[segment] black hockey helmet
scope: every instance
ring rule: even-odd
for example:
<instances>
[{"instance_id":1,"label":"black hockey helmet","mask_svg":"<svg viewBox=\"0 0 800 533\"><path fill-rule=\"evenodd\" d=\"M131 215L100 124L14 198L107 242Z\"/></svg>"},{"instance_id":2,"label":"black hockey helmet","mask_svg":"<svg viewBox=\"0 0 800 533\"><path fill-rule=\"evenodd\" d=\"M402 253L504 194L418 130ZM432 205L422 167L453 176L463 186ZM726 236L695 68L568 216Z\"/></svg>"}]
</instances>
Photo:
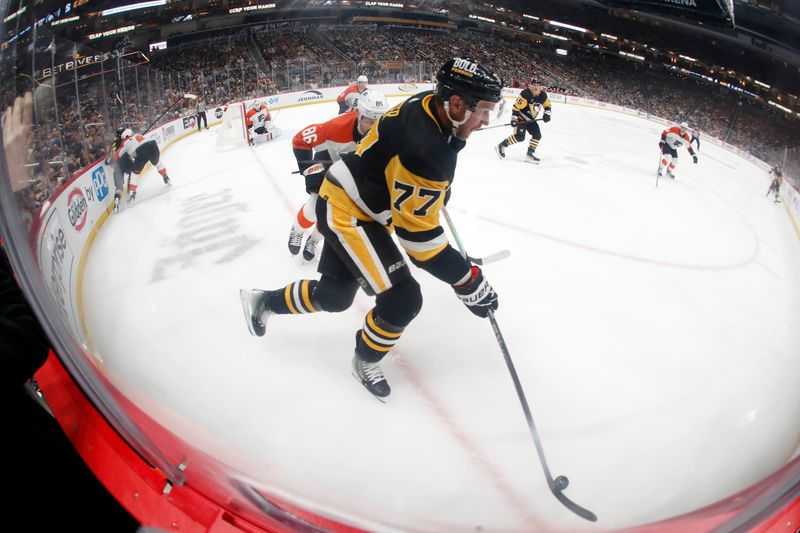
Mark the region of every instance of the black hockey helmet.
<instances>
[{"instance_id":1,"label":"black hockey helmet","mask_svg":"<svg viewBox=\"0 0 800 533\"><path fill-rule=\"evenodd\" d=\"M480 101L487 101L495 103L501 100L502 81L490 69L469 58L456 58L449 59L438 71L436 77L437 82L435 91L437 96L446 101L454 94L461 96L469 108L474 107Z\"/></svg>"}]
</instances>

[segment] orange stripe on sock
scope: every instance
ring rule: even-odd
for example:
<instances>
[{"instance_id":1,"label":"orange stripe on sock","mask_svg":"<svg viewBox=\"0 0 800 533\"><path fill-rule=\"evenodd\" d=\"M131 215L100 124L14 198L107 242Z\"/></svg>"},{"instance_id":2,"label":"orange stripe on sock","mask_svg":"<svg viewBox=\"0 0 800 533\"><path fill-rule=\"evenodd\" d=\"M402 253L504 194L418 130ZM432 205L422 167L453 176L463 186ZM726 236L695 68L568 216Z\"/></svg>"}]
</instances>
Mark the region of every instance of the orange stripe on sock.
<instances>
[{"instance_id":1,"label":"orange stripe on sock","mask_svg":"<svg viewBox=\"0 0 800 533\"><path fill-rule=\"evenodd\" d=\"M303 212L303 207L297 212L297 220L300 225L303 229L307 229L313 226L315 222L308 220L305 216Z\"/></svg>"}]
</instances>

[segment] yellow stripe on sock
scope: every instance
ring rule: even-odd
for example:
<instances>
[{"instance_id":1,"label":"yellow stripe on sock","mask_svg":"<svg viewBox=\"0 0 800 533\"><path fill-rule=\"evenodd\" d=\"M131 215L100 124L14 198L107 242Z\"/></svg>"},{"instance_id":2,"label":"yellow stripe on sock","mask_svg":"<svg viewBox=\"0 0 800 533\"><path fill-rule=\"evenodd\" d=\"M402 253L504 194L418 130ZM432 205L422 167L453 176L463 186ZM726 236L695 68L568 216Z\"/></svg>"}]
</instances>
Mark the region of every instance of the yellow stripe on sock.
<instances>
[{"instance_id":1,"label":"yellow stripe on sock","mask_svg":"<svg viewBox=\"0 0 800 533\"><path fill-rule=\"evenodd\" d=\"M369 347L376 351L383 352L387 352L391 350L393 346L389 346L387 347L378 345L371 341L362 329L361 335L362 339L365 343Z\"/></svg>"},{"instance_id":2,"label":"yellow stripe on sock","mask_svg":"<svg viewBox=\"0 0 800 533\"><path fill-rule=\"evenodd\" d=\"M307 279L302 282L302 291L301 289L303 301L308 309L312 312L318 312L311 303L310 298L309 289L310 283Z\"/></svg>"},{"instance_id":3,"label":"yellow stripe on sock","mask_svg":"<svg viewBox=\"0 0 800 533\"><path fill-rule=\"evenodd\" d=\"M403 334L401 333L392 333L388 332L376 325L373 318L373 313L374 312L370 311L367 316L367 322L369 327L381 335L387 337L397 339Z\"/></svg>"},{"instance_id":4,"label":"yellow stripe on sock","mask_svg":"<svg viewBox=\"0 0 800 533\"><path fill-rule=\"evenodd\" d=\"M291 313L295 314L299 314L299 313L293 304L292 299L291 291L292 283L285 288L285 301Z\"/></svg>"}]
</instances>

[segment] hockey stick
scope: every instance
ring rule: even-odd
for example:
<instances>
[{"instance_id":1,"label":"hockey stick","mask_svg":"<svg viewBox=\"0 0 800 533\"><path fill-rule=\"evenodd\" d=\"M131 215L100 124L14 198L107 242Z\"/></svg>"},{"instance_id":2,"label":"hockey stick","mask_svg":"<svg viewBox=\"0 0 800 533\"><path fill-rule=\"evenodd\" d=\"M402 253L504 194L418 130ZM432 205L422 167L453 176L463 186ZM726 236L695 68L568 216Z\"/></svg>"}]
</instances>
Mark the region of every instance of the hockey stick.
<instances>
[{"instance_id":1,"label":"hockey stick","mask_svg":"<svg viewBox=\"0 0 800 533\"><path fill-rule=\"evenodd\" d=\"M168 107L153 121L150 124L142 133L147 133L164 115L176 105L184 99L188 99L193 100L197 98L197 96L190 93L186 93L179 97Z\"/></svg>"},{"instance_id":2,"label":"hockey stick","mask_svg":"<svg viewBox=\"0 0 800 533\"><path fill-rule=\"evenodd\" d=\"M484 265L500 261L510 257L510 250L504 249L499 251L481 258L476 258L467 256L468 261L478 265Z\"/></svg>"},{"instance_id":3,"label":"hockey stick","mask_svg":"<svg viewBox=\"0 0 800 533\"><path fill-rule=\"evenodd\" d=\"M450 229L460 249L467 260L473 264L482 265L488 264L500 261L510 257L510 251L506 249L501 250L483 257L472 257L463 252L464 248L457 233L447 210L444 206L442 209L442 213L445 218Z\"/></svg>"},{"instance_id":4,"label":"hockey stick","mask_svg":"<svg viewBox=\"0 0 800 533\"><path fill-rule=\"evenodd\" d=\"M474 131L480 131L497 128L501 127L514 126L522 126L530 124L536 122L544 120L542 119L539 118L528 121L520 122L514 123L516 124L510 122L491 126L487 126L480 128Z\"/></svg>"},{"instance_id":5,"label":"hockey stick","mask_svg":"<svg viewBox=\"0 0 800 533\"><path fill-rule=\"evenodd\" d=\"M580 517L593 522L597 521L597 515L570 500L563 492L569 485L567 476L559 475L554 479L551 473L545 457L544 451L529 406L509 352L492 309L490 308L487 314L513 382L532 437L535 445L544 474L551 492L565 507ZM442 211L459 248L465 258L469 257L447 212L444 208Z\"/></svg>"}]
</instances>

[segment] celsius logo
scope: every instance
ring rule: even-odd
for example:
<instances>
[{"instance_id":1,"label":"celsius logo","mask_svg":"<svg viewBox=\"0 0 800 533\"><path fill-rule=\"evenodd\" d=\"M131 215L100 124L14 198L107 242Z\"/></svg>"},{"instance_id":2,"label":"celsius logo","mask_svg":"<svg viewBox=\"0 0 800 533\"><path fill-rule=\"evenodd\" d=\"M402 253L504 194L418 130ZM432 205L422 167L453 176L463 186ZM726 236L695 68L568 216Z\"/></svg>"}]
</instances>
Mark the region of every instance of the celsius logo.
<instances>
[{"instance_id":1,"label":"celsius logo","mask_svg":"<svg viewBox=\"0 0 800 533\"><path fill-rule=\"evenodd\" d=\"M270 97L268 100L268 104L271 105L275 104L279 101L279 97L275 96L277 97Z\"/></svg>"},{"instance_id":2,"label":"celsius logo","mask_svg":"<svg viewBox=\"0 0 800 533\"><path fill-rule=\"evenodd\" d=\"M304 93L298 98L298 102L301 102L317 100L324 98L321 92L316 90L309 90Z\"/></svg>"},{"instance_id":3,"label":"celsius logo","mask_svg":"<svg viewBox=\"0 0 800 533\"><path fill-rule=\"evenodd\" d=\"M87 202L81 190L76 188L69 194L68 201L68 217L71 224L75 229L75 230L80 232L86 223L87 217Z\"/></svg>"},{"instance_id":4,"label":"celsius logo","mask_svg":"<svg viewBox=\"0 0 800 533\"><path fill-rule=\"evenodd\" d=\"M217 119L221 119L223 116L223 112L222 108L216 108L214 112L215 116Z\"/></svg>"}]
</instances>

